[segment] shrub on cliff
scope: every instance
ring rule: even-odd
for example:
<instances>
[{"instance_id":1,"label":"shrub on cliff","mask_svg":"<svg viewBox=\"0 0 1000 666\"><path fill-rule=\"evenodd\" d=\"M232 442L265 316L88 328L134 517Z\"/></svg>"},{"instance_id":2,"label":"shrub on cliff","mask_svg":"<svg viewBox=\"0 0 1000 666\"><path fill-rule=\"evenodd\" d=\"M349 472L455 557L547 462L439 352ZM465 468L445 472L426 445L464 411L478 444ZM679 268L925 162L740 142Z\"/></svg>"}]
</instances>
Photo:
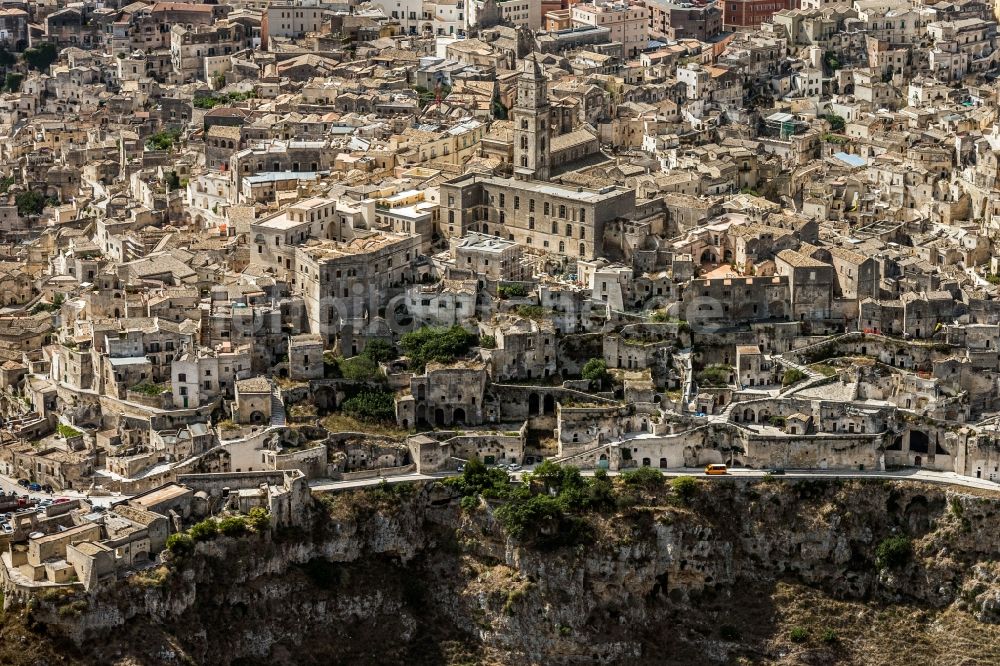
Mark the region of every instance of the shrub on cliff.
<instances>
[{"instance_id":1,"label":"shrub on cliff","mask_svg":"<svg viewBox=\"0 0 1000 666\"><path fill-rule=\"evenodd\" d=\"M664 477L660 471L651 467L644 466L634 470L623 472L620 476L622 483L627 486L633 488L654 491L664 486Z\"/></svg>"},{"instance_id":2,"label":"shrub on cliff","mask_svg":"<svg viewBox=\"0 0 1000 666\"><path fill-rule=\"evenodd\" d=\"M196 542L207 541L215 538L218 533L218 525L214 519L209 518L194 525L188 531L191 538Z\"/></svg>"},{"instance_id":3,"label":"shrub on cliff","mask_svg":"<svg viewBox=\"0 0 1000 666\"><path fill-rule=\"evenodd\" d=\"M174 556L186 556L193 552L194 546L194 542L188 534L180 533L170 534L166 541L166 547Z\"/></svg>"},{"instance_id":4,"label":"shrub on cliff","mask_svg":"<svg viewBox=\"0 0 1000 666\"><path fill-rule=\"evenodd\" d=\"M504 470L497 468L490 468L477 459L471 459L466 464L461 476L445 479L444 483L458 491L462 496L471 496L482 495L497 498L505 495L509 487L509 480L508 475Z\"/></svg>"},{"instance_id":5,"label":"shrub on cliff","mask_svg":"<svg viewBox=\"0 0 1000 666\"><path fill-rule=\"evenodd\" d=\"M912 554L912 543L908 537L902 536L894 536L882 540L876 548L875 554L876 558L876 565L879 570L883 569L898 568L904 565L908 561Z\"/></svg>"},{"instance_id":6,"label":"shrub on cliff","mask_svg":"<svg viewBox=\"0 0 1000 666\"><path fill-rule=\"evenodd\" d=\"M242 516L228 516L218 521L218 529L223 535L232 537L241 536L247 533L248 529L246 519Z\"/></svg>"},{"instance_id":7,"label":"shrub on cliff","mask_svg":"<svg viewBox=\"0 0 1000 666\"><path fill-rule=\"evenodd\" d=\"M671 480L671 487L678 498L684 505L689 505L696 494L698 490L698 482L693 476L680 476Z\"/></svg>"},{"instance_id":8,"label":"shrub on cliff","mask_svg":"<svg viewBox=\"0 0 1000 666\"><path fill-rule=\"evenodd\" d=\"M250 510L247 522L252 529L257 532L261 532L269 530L271 518L268 510L262 507L255 507Z\"/></svg>"}]
</instances>

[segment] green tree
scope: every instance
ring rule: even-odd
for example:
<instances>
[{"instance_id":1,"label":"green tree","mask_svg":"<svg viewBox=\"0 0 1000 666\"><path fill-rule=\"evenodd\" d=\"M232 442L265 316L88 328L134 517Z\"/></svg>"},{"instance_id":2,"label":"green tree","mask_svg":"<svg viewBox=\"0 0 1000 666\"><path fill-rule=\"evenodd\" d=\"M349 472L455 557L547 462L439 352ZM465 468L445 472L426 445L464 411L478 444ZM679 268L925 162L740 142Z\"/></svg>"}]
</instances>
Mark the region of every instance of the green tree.
<instances>
[{"instance_id":1,"label":"green tree","mask_svg":"<svg viewBox=\"0 0 1000 666\"><path fill-rule=\"evenodd\" d=\"M15 65L17 61L16 56L8 51L4 48L0 48L0 67L5 68L5 69L11 67Z\"/></svg>"},{"instance_id":2,"label":"green tree","mask_svg":"<svg viewBox=\"0 0 1000 666\"><path fill-rule=\"evenodd\" d=\"M219 531L223 534L232 537L241 536L249 532L245 518L241 516L228 516L219 520L218 527Z\"/></svg>"},{"instance_id":3,"label":"green tree","mask_svg":"<svg viewBox=\"0 0 1000 666\"><path fill-rule=\"evenodd\" d=\"M599 388L604 386L610 378L607 368L607 364L603 359L597 358L592 358L586 362L582 369L581 374L582 378L596 384Z\"/></svg>"},{"instance_id":4,"label":"green tree","mask_svg":"<svg viewBox=\"0 0 1000 666\"><path fill-rule=\"evenodd\" d=\"M192 103L195 108L204 109L211 109L223 102L213 96L206 95L206 96L197 97L193 99Z\"/></svg>"},{"instance_id":5,"label":"green tree","mask_svg":"<svg viewBox=\"0 0 1000 666\"><path fill-rule=\"evenodd\" d=\"M196 542L211 540L217 536L218 532L218 524L214 519L210 518L193 525L189 531L190 537Z\"/></svg>"},{"instance_id":6,"label":"green tree","mask_svg":"<svg viewBox=\"0 0 1000 666\"><path fill-rule=\"evenodd\" d=\"M263 507L255 507L250 510L248 518L248 524L254 531L259 532L265 531L270 527L271 519L269 511Z\"/></svg>"},{"instance_id":7,"label":"green tree","mask_svg":"<svg viewBox=\"0 0 1000 666\"><path fill-rule=\"evenodd\" d=\"M842 116L830 113L825 115L822 117L831 124L831 128L833 132L838 133L842 132L846 126L846 121Z\"/></svg>"},{"instance_id":8,"label":"green tree","mask_svg":"<svg viewBox=\"0 0 1000 666\"><path fill-rule=\"evenodd\" d=\"M46 199L40 192L28 191L18 193L15 198L15 204L21 217L40 214L45 207Z\"/></svg>"},{"instance_id":9,"label":"green tree","mask_svg":"<svg viewBox=\"0 0 1000 666\"><path fill-rule=\"evenodd\" d=\"M448 363L465 354L478 342L478 336L457 325L450 328L441 328L425 327L403 335L400 341L400 345L416 371L422 371L427 362Z\"/></svg>"},{"instance_id":10,"label":"green tree","mask_svg":"<svg viewBox=\"0 0 1000 666\"><path fill-rule=\"evenodd\" d=\"M348 359L338 359L337 364L337 374L343 378L358 381L364 381L381 378L382 374L378 364L370 358L366 356L359 355Z\"/></svg>"},{"instance_id":11,"label":"green tree","mask_svg":"<svg viewBox=\"0 0 1000 666\"><path fill-rule=\"evenodd\" d=\"M621 481L627 486L639 489L644 489L652 491L663 487L665 480L663 474L658 470L648 466L644 466L637 469L624 472L620 475Z\"/></svg>"},{"instance_id":12,"label":"green tree","mask_svg":"<svg viewBox=\"0 0 1000 666\"><path fill-rule=\"evenodd\" d=\"M174 171L165 172L164 177L165 184L168 189L172 191L179 189L181 185L179 175Z\"/></svg>"},{"instance_id":13,"label":"green tree","mask_svg":"<svg viewBox=\"0 0 1000 666\"><path fill-rule=\"evenodd\" d=\"M672 479L670 484L673 491L684 505L689 505L698 491L698 482L693 476L682 476Z\"/></svg>"},{"instance_id":14,"label":"green tree","mask_svg":"<svg viewBox=\"0 0 1000 666\"><path fill-rule=\"evenodd\" d=\"M175 141L179 138L180 134L179 130L166 130L157 133L150 136L146 143L147 147L153 150L170 150L173 146Z\"/></svg>"},{"instance_id":15,"label":"green tree","mask_svg":"<svg viewBox=\"0 0 1000 666\"><path fill-rule=\"evenodd\" d=\"M13 72L8 72L4 79L3 90L7 92L16 92L20 90L21 84L24 78L24 74Z\"/></svg>"},{"instance_id":16,"label":"green tree","mask_svg":"<svg viewBox=\"0 0 1000 666\"><path fill-rule=\"evenodd\" d=\"M375 363L386 362L396 358L396 351L393 345L381 339L372 339L367 342L361 355Z\"/></svg>"},{"instance_id":17,"label":"green tree","mask_svg":"<svg viewBox=\"0 0 1000 666\"><path fill-rule=\"evenodd\" d=\"M169 536L166 541L166 547L173 555L182 556L188 555L194 551L194 542L191 537L183 533L174 533Z\"/></svg>"},{"instance_id":18,"label":"green tree","mask_svg":"<svg viewBox=\"0 0 1000 666\"><path fill-rule=\"evenodd\" d=\"M23 58L30 69L41 71L46 71L50 65L58 60L58 51L55 45L51 43L44 43L34 47L27 49L23 52Z\"/></svg>"},{"instance_id":19,"label":"green tree","mask_svg":"<svg viewBox=\"0 0 1000 666\"><path fill-rule=\"evenodd\" d=\"M499 286L497 290L498 294L501 299L526 297L528 293L528 290L524 284L514 283L516 284L504 285Z\"/></svg>"},{"instance_id":20,"label":"green tree","mask_svg":"<svg viewBox=\"0 0 1000 666\"><path fill-rule=\"evenodd\" d=\"M879 570L883 569L898 568L904 565L910 558L912 554L912 543L910 539L904 536L895 536L886 538L878 544L875 551L876 565Z\"/></svg>"},{"instance_id":21,"label":"green tree","mask_svg":"<svg viewBox=\"0 0 1000 666\"><path fill-rule=\"evenodd\" d=\"M382 420L392 420L395 416L395 409L394 394L389 391L364 390L344 401L342 408L344 412L361 419Z\"/></svg>"}]
</instances>

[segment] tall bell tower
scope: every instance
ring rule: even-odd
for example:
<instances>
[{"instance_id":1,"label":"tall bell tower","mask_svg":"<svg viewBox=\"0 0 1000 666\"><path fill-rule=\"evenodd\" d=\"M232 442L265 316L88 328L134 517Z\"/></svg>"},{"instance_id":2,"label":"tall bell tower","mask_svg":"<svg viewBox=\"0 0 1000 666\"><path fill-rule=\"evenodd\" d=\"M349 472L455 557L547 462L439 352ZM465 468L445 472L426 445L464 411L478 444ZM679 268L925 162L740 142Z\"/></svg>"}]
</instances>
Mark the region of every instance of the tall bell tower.
<instances>
[{"instance_id":1,"label":"tall bell tower","mask_svg":"<svg viewBox=\"0 0 1000 666\"><path fill-rule=\"evenodd\" d=\"M548 180L550 175L549 115L549 104L547 96L547 82L533 53L524 58L522 70L518 78L516 97L512 115L514 126L514 173L516 178L523 180Z\"/></svg>"}]
</instances>

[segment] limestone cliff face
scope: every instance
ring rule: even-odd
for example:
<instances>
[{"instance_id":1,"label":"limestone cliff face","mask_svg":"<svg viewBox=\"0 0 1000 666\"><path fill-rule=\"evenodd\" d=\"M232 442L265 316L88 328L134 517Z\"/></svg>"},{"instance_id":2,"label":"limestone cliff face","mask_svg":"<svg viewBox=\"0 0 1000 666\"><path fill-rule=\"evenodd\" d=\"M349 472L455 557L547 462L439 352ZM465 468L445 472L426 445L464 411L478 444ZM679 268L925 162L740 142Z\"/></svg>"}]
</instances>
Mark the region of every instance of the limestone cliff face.
<instances>
[{"instance_id":1,"label":"limestone cliff face","mask_svg":"<svg viewBox=\"0 0 1000 666\"><path fill-rule=\"evenodd\" d=\"M705 482L689 507L655 496L613 514L589 517L596 536L591 542L548 549L508 539L485 502L475 511L463 511L445 488L436 483L397 493L340 495L303 531L199 543L195 554L163 570L128 580L74 607L68 599L45 601L31 608L32 620L48 625L50 635L71 637L83 662L133 664L501 663L506 664L663 663L725 663L744 654L777 661L763 620L781 611L765 603L778 581L795 581L829 597L880 605L905 604L967 612L968 622L1000 622L1000 534L994 528L1000 500L952 493L940 487L906 483L744 482ZM877 546L891 536L906 537L913 553L888 566L876 565ZM742 641L720 640L716 632L721 624L740 626Z\"/></svg>"}]
</instances>

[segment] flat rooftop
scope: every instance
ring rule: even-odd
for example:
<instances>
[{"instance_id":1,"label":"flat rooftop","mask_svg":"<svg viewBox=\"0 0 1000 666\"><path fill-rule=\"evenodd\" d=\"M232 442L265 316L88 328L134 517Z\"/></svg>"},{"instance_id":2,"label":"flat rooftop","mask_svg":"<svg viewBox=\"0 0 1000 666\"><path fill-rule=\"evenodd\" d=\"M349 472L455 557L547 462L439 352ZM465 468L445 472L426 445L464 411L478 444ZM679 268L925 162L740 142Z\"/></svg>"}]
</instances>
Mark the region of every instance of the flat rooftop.
<instances>
[{"instance_id":1,"label":"flat rooftop","mask_svg":"<svg viewBox=\"0 0 1000 666\"><path fill-rule=\"evenodd\" d=\"M593 204L630 194L633 191L615 186L609 186L599 190L575 186L566 186L540 181L529 181L491 176L484 176L476 174L466 174L445 183L458 185L468 182L478 182L503 187L522 192L534 192L541 195L557 197Z\"/></svg>"},{"instance_id":2,"label":"flat rooftop","mask_svg":"<svg viewBox=\"0 0 1000 666\"><path fill-rule=\"evenodd\" d=\"M511 247L516 245L516 241L511 241L500 237L477 233L472 232L466 235L456 246L457 249L461 249L494 252L499 253Z\"/></svg>"},{"instance_id":3,"label":"flat rooftop","mask_svg":"<svg viewBox=\"0 0 1000 666\"><path fill-rule=\"evenodd\" d=\"M191 490L178 484L170 484L161 488L154 490L149 493L130 500L129 504L146 510L153 506L179 498L192 493Z\"/></svg>"}]
</instances>

